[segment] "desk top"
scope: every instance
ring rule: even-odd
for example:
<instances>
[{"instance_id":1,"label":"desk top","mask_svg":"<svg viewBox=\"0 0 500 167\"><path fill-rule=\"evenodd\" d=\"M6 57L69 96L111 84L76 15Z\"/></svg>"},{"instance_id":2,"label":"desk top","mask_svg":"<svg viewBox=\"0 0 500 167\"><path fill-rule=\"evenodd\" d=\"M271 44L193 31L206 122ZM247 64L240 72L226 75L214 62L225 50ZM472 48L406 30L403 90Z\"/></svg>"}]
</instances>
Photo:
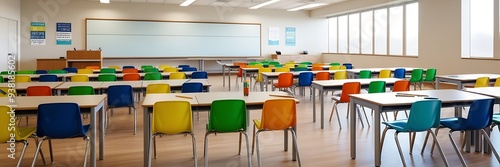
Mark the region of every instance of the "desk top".
<instances>
[{"instance_id":1,"label":"desk top","mask_svg":"<svg viewBox=\"0 0 500 167\"><path fill-rule=\"evenodd\" d=\"M304 71L292 72L292 71L288 73L292 73L294 76L298 76L300 73L305 72L310 72L314 74L316 74L320 72L329 72L331 74L335 73L339 71L346 71L344 70L325 70L321 71ZM287 73L285 72L262 72L262 75L265 76L277 76L282 73Z\"/></svg>"},{"instance_id":2,"label":"desk top","mask_svg":"<svg viewBox=\"0 0 500 167\"><path fill-rule=\"evenodd\" d=\"M464 91L475 93L479 94L493 97L498 98L500 98L500 87L482 87L480 88L466 88Z\"/></svg>"},{"instance_id":3,"label":"desk top","mask_svg":"<svg viewBox=\"0 0 500 167\"><path fill-rule=\"evenodd\" d=\"M208 81L208 79L180 79L176 80L148 80L142 81L142 87L146 87L150 84L164 83L168 84L172 87L178 87L182 86L183 83L188 82L199 82L203 84L205 86L211 86L211 85Z\"/></svg>"},{"instance_id":4,"label":"desk top","mask_svg":"<svg viewBox=\"0 0 500 167\"><path fill-rule=\"evenodd\" d=\"M48 103L71 102L78 103L79 107L86 108L94 107L101 103L106 97L106 95L75 95L73 96L17 96L13 99L15 99L15 103L9 103L9 97L0 97L0 105L10 105L17 110L36 110L39 104Z\"/></svg>"},{"instance_id":5,"label":"desk top","mask_svg":"<svg viewBox=\"0 0 500 167\"><path fill-rule=\"evenodd\" d=\"M194 94L190 95L188 94L169 93L165 94L146 94L142 104L143 107L151 107L155 104L154 103L161 101L188 101L190 102L192 106L198 106L198 102L195 95ZM177 97L175 96L180 95L188 97L193 97L191 98Z\"/></svg>"},{"instance_id":6,"label":"desk top","mask_svg":"<svg viewBox=\"0 0 500 167\"><path fill-rule=\"evenodd\" d=\"M373 72L381 72L379 71L387 69L393 71L394 71L399 68L403 68L407 71L414 71L412 70L417 69L419 68L409 67L390 67L386 68L364 68L348 69L345 71L350 72L358 73L363 70L369 70Z\"/></svg>"},{"instance_id":7,"label":"desk top","mask_svg":"<svg viewBox=\"0 0 500 167\"><path fill-rule=\"evenodd\" d=\"M448 79L449 80L466 81L474 81L478 79L476 78L483 77L488 77L491 79L495 79L499 77L500 77L500 75L496 74L460 74L456 75L444 75L436 76L436 78Z\"/></svg>"},{"instance_id":8,"label":"desk top","mask_svg":"<svg viewBox=\"0 0 500 167\"><path fill-rule=\"evenodd\" d=\"M62 84L64 83L62 82L15 82L15 88L18 90L25 90L30 86L48 86L52 89L53 89ZM8 83L0 83L0 87L8 87Z\"/></svg>"},{"instance_id":9,"label":"desk top","mask_svg":"<svg viewBox=\"0 0 500 167\"><path fill-rule=\"evenodd\" d=\"M133 88L142 88L142 81L114 81L112 82L102 82L102 84L98 87L102 89L102 88L106 88L106 90L109 86L118 85L129 85Z\"/></svg>"},{"instance_id":10,"label":"desk top","mask_svg":"<svg viewBox=\"0 0 500 167\"><path fill-rule=\"evenodd\" d=\"M358 99L362 99L376 104L380 106L399 106L410 105L416 101L424 100L425 96L429 97L438 98L444 103L470 102L479 99L491 99L491 97L469 92L451 89L447 89L445 90L428 90L418 91L396 92L383 93L363 94L356 94L350 95L351 98ZM396 95L401 93L408 94L417 95L413 97L397 97Z\"/></svg>"},{"instance_id":11,"label":"desk top","mask_svg":"<svg viewBox=\"0 0 500 167\"><path fill-rule=\"evenodd\" d=\"M99 87L104 83L102 82L65 82L63 83L54 89L63 90L67 90L70 88L68 87L75 86L91 86L95 89L101 88Z\"/></svg>"},{"instance_id":12,"label":"desk top","mask_svg":"<svg viewBox=\"0 0 500 167\"><path fill-rule=\"evenodd\" d=\"M316 81L312 81L312 84L323 86L341 86L345 83L350 82L360 82L362 86L363 85L368 85L370 82L375 81L384 81L387 83L394 83L399 80L403 80L402 79L396 78L373 78L369 79L352 79L334 80L326 80Z\"/></svg>"}]
</instances>

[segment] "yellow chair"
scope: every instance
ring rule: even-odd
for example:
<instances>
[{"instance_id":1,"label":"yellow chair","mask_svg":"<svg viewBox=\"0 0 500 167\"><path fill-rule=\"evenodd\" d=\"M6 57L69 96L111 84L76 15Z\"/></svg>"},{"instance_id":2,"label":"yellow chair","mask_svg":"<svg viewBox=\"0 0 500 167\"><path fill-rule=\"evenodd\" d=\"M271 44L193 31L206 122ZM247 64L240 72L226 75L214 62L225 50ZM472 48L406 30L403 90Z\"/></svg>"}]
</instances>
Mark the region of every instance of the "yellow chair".
<instances>
[{"instance_id":1,"label":"yellow chair","mask_svg":"<svg viewBox=\"0 0 500 167\"><path fill-rule=\"evenodd\" d=\"M329 70L340 70L340 67L342 66L331 66L330 65Z\"/></svg>"},{"instance_id":2,"label":"yellow chair","mask_svg":"<svg viewBox=\"0 0 500 167\"><path fill-rule=\"evenodd\" d=\"M89 82L89 76L85 75L75 75L71 77L71 82Z\"/></svg>"},{"instance_id":3,"label":"yellow chair","mask_svg":"<svg viewBox=\"0 0 500 167\"><path fill-rule=\"evenodd\" d=\"M174 73L170 73L169 79L186 79L186 74L183 72L172 72Z\"/></svg>"},{"instance_id":4,"label":"yellow chair","mask_svg":"<svg viewBox=\"0 0 500 167\"><path fill-rule=\"evenodd\" d=\"M77 72L77 74L93 74L93 69L78 69Z\"/></svg>"},{"instance_id":5,"label":"yellow chair","mask_svg":"<svg viewBox=\"0 0 500 167\"><path fill-rule=\"evenodd\" d=\"M488 77L479 77L479 79L478 77L474 86L474 88L485 87L489 87L489 82L490 78Z\"/></svg>"},{"instance_id":6,"label":"yellow chair","mask_svg":"<svg viewBox=\"0 0 500 167\"><path fill-rule=\"evenodd\" d=\"M14 142L22 142L24 145L19 158L17 165L18 167L21 166L22 160L25 152L28 145L28 143L27 139L31 137L35 139L36 144L38 143L38 139L37 138L34 134L35 134L36 128L20 128L16 125L18 124L10 125L11 121L10 107L6 106L0 106L0 143L8 143L10 144ZM43 157L43 153L41 153L42 158L45 165L45 161ZM8 130L12 128L12 132ZM11 138L11 136L12 135L15 137ZM16 140L14 141L11 140ZM11 157L14 158L16 157Z\"/></svg>"},{"instance_id":7,"label":"yellow chair","mask_svg":"<svg viewBox=\"0 0 500 167\"><path fill-rule=\"evenodd\" d=\"M169 84L149 84L146 89L146 94L161 93L171 93L171 89Z\"/></svg>"},{"instance_id":8,"label":"yellow chair","mask_svg":"<svg viewBox=\"0 0 500 167\"><path fill-rule=\"evenodd\" d=\"M500 87L500 77L498 77L495 82L494 85L494 87Z\"/></svg>"},{"instance_id":9,"label":"yellow chair","mask_svg":"<svg viewBox=\"0 0 500 167\"><path fill-rule=\"evenodd\" d=\"M380 71L379 74L378 78L391 78L391 70L387 69L384 69Z\"/></svg>"},{"instance_id":10,"label":"yellow chair","mask_svg":"<svg viewBox=\"0 0 500 167\"><path fill-rule=\"evenodd\" d=\"M150 157L148 157L149 164L151 164L151 159L152 151L151 146L154 150L154 157L156 160L156 136L160 135L190 134L192 138L193 153L195 166L197 166L196 141L193 131L193 126L191 106L188 101L161 101L155 103L153 107L152 122L152 134L150 137L150 143L148 152Z\"/></svg>"},{"instance_id":11,"label":"yellow chair","mask_svg":"<svg viewBox=\"0 0 500 167\"><path fill-rule=\"evenodd\" d=\"M295 64L293 63L288 63L284 65L284 67L291 68L295 68Z\"/></svg>"},{"instance_id":12,"label":"yellow chair","mask_svg":"<svg viewBox=\"0 0 500 167\"><path fill-rule=\"evenodd\" d=\"M345 66L340 66L340 70L346 70L348 68Z\"/></svg>"},{"instance_id":13,"label":"yellow chair","mask_svg":"<svg viewBox=\"0 0 500 167\"><path fill-rule=\"evenodd\" d=\"M179 72L178 69L179 68L174 67L170 67L168 68L163 68L163 72Z\"/></svg>"},{"instance_id":14,"label":"yellow chair","mask_svg":"<svg viewBox=\"0 0 500 167\"><path fill-rule=\"evenodd\" d=\"M168 65L159 65L158 69L172 68L172 66Z\"/></svg>"},{"instance_id":15,"label":"yellow chair","mask_svg":"<svg viewBox=\"0 0 500 167\"><path fill-rule=\"evenodd\" d=\"M253 65L249 65L246 67L251 68L263 68L263 65L261 64L255 64Z\"/></svg>"},{"instance_id":16,"label":"yellow chair","mask_svg":"<svg viewBox=\"0 0 500 167\"><path fill-rule=\"evenodd\" d=\"M31 77L29 76L25 76L19 75L21 76L15 76L15 82L19 82L17 83L22 82L31 82Z\"/></svg>"},{"instance_id":17,"label":"yellow chair","mask_svg":"<svg viewBox=\"0 0 500 167\"><path fill-rule=\"evenodd\" d=\"M347 75L346 71L336 71L334 74L334 80L347 79Z\"/></svg>"},{"instance_id":18,"label":"yellow chair","mask_svg":"<svg viewBox=\"0 0 500 167\"><path fill-rule=\"evenodd\" d=\"M276 67L275 72L290 72L290 68L286 67L282 67L281 68L277 68Z\"/></svg>"},{"instance_id":19,"label":"yellow chair","mask_svg":"<svg viewBox=\"0 0 500 167\"><path fill-rule=\"evenodd\" d=\"M8 97L10 92L11 94L11 96L17 96L17 93L15 89L11 89L8 87L0 87L0 97Z\"/></svg>"},{"instance_id":20,"label":"yellow chair","mask_svg":"<svg viewBox=\"0 0 500 167\"><path fill-rule=\"evenodd\" d=\"M108 68L112 68L118 70L122 68L119 66L108 66Z\"/></svg>"},{"instance_id":21,"label":"yellow chair","mask_svg":"<svg viewBox=\"0 0 500 167\"><path fill-rule=\"evenodd\" d=\"M257 84L258 83L264 82L263 81L262 72L272 72L272 69L270 68L260 68L258 71L257 77L255 78L254 89L254 91ZM266 82L265 84L267 84Z\"/></svg>"},{"instance_id":22,"label":"yellow chair","mask_svg":"<svg viewBox=\"0 0 500 167\"><path fill-rule=\"evenodd\" d=\"M264 131L283 130L287 133L287 131L291 131L294 142L293 143L296 153L299 166L301 166L300 154L298 150L296 130L296 101L293 99L273 99L271 100L266 100L263 105L262 114L261 120L253 119L254 125L254 137L252 141L252 152L253 154L254 145L256 142L257 154L258 166L261 166L261 158L259 146L259 134Z\"/></svg>"}]
</instances>

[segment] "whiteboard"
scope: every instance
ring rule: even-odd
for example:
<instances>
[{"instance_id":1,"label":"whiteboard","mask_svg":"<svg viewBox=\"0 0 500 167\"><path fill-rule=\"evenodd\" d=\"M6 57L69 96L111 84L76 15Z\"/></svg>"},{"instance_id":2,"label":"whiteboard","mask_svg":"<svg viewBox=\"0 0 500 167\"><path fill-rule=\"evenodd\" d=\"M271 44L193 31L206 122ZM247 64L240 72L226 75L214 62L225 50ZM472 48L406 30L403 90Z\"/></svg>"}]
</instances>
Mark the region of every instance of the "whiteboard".
<instances>
[{"instance_id":1,"label":"whiteboard","mask_svg":"<svg viewBox=\"0 0 500 167\"><path fill-rule=\"evenodd\" d=\"M141 58L142 57L256 57L261 56L261 24L255 24L215 23L154 21L117 20L86 19L86 45L87 49L97 50L101 47L103 57Z\"/></svg>"}]
</instances>

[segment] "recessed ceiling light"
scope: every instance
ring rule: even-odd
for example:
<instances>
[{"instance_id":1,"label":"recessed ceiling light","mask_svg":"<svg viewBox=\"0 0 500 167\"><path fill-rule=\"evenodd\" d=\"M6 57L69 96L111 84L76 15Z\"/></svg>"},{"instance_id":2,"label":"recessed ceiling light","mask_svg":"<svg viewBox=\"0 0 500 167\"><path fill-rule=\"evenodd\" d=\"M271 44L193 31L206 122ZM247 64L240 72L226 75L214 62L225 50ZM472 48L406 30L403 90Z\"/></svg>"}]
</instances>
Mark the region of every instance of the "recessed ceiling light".
<instances>
[{"instance_id":1,"label":"recessed ceiling light","mask_svg":"<svg viewBox=\"0 0 500 167\"><path fill-rule=\"evenodd\" d=\"M317 3L313 4L310 4L294 8L286 10L289 11L296 11L305 9L312 8L320 6L326 5L326 3Z\"/></svg>"},{"instance_id":2,"label":"recessed ceiling light","mask_svg":"<svg viewBox=\"0 0 500 167\"><path fill-rule=\"evenodd\" d=\"M110 3L110 0L100 0L100 3Z\"/></svg>"},{"instance_id":3,"label":"recessed ceiling light","mask_svg":"<svg viewBox=\"0 0 500 167\"><path fill-rule=\"evenodd\" d=\"M188 6L197 0L187 0L181 4L179 5L182 6Z\"/></svg>"},{"instance_id":4,"label":"recessed ceiling light","mask_svg":"<svg viewBox=\"0 0 500 167\"><path fill-rule=\"evenodd\" d=\"M269 5L277 2L281 0L271 0L260 4L254 5L256 6L249 7L249 9L256 9Z\"/></svg>"}]
</instances>

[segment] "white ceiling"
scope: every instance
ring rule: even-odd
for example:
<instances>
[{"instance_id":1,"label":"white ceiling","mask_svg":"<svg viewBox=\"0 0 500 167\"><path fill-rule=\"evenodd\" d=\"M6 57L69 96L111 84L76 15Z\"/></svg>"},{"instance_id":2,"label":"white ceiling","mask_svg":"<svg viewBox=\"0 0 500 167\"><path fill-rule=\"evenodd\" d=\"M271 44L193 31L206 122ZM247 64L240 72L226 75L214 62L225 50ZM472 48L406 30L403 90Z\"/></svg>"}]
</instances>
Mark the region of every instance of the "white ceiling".
<instances>
[{"instance_id":1,"label":"white ceiling","mask_svg":"<svg viewBox=\"0 0 500 167\"><path fill-rule=\"evenodd\" d=\"M267 1L269 0L197 0L190 5L214 6L223 6L238 7L247 8ZM261 8L266 9L281 9L285 10L309 4L318 3L325 3L329 5L348 0L282 0L275 3ZM186 0L110 0L110 3L126 2L127 3L152 3L161 5L162 4L179 5ZM306 9L304 10L310 10L315 8ZM100 1L98 0L90 0L93 1ZM324 6L322 6L316 8L320 8Z\"/></svg>"}]
</instances>

